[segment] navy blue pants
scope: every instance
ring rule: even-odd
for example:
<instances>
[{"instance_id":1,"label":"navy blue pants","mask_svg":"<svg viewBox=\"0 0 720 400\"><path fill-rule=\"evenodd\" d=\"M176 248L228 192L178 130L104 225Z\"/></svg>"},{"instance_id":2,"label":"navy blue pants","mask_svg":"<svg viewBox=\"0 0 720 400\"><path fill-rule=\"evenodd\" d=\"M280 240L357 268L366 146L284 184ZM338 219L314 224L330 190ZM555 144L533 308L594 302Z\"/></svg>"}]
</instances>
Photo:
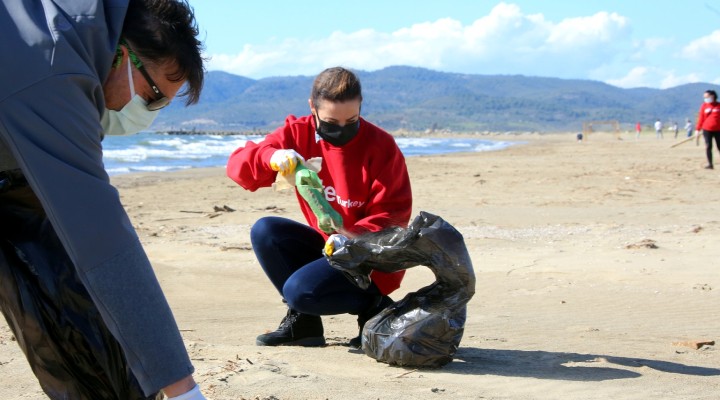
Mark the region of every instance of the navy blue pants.
<instances>
[{"instance_id":1,"label":"navy blue pants","mask_svg":"<svg viewBox=\"0 0 720 400\"><path fill-rule=\"evenodd\" d=\"M331 267L321 252L325 243L324 237L311 227L286 218L274 217L264 217L257 221L251 229L251 242L258 261L268 277L291 309L310 315L358 314L373 306L381 295L377 287L373 284L366 290L361 289L354 284L341 272Z\"/></svg>"}]
</instances>

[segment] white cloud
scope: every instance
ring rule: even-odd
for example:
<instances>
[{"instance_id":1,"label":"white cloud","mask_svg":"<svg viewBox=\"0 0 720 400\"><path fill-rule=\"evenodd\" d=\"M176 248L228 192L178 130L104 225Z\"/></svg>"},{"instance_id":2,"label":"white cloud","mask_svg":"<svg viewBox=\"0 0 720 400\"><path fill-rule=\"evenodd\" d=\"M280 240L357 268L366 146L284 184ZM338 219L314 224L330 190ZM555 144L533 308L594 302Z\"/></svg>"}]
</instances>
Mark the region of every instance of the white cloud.
<instances>
[{"instance_id":1,"label":"white cloud","mask_svg":"<svg viewBox=\"0 0 720 400\"><path fill-rule=\"evenodd\" d=\"M625 88L638 87L652 87L667 88L689 83L701 81L698 75L693 73L682 75L677 75L675 71L652 67L642 66L638 66L633 68L624 76L620 78L606 80L607 83L616 86Z\"/></svg>"},{"instance_id":2,"label":"white cloud","mask_svg":"<svg viewBox=\"0 0 720 400\"><path fill-rule=\"evenodd\" d=\"M628 57L629 61L641 63L647 62L648 58L664 49L673 48L674 42L666 38L653 37L655 38L647 38L639 40L635 40L633 44L632 53Z\"/></svg>"},{"instance_id":3,"label":"white cloud","mask_svg":"<svg viewBox=\"0 0 720 400\"><path fill-rule=\"evenodd\" d=\"M649 52L653 52L659 49L664 46L667 46L673 42L665 38L648 38L641 41L640 47L644 50Z\"/></svg>"},{"instance_id":4,"label":"white cloud","mask_svg":"<svg viewBox=\"0 0 720 400\"><path fill-rule=\"evenodd\" d=\"M620 87L638 87L649 86L647 83L649 71L648 67L639 67L641 66L632 68L625 76L615 79L611 79L605 80L608 84Z\"/></svg>"},{"instance_id":5,"label":"white cloud","mask_svg":"<svg viewBox=\"0 0 720 400\"><path fill-rule=\"evenodd\" d=\"M660 88L668 88L677 86L689 83L699 82L702 80L696 73L692 73L683 75L675 75L675 71L671 71L666 73L664 78L661 79Z\"/></svg>"},{"instance_id":6,"label":"white cloud","mask_svg":"<svg viewBox=\"0 0 720 400\"><path fill-rule=\"evenodd\" d=\"M575 47L584 47L610 43L615 40L628 36L629 30L629 23L626 18L615 13L599 12L592 16L588 17L567 18L554 26L547 40L548 43L560 45L562 48Z\"/></svg>"},{"instance_id":7,"label":"white cloud","mask_svg":"<svg viewBox=\"0 0 720 400\"><path fill-rule=\"evenodd\" d=\"M516 74L601 80L622 87L669 87L690 82L720 80L713 64L707 61L720 52L720 29L695 40L682 47L671 37L634 38L629 19L617 13L599 12L592 15L566 18L559 21L548 20L543 14L526 14L517 5L503 2L498 4L487 14L468 24L449 18L418 23L390 32L367 29L350 32L337 31L325 37L315 38L299 37L248 44L238 54L210 54L209 69L217 69L254 78L282 75L312 75L329 66L340 65L355 69L374 70L393 65L410 65L450 72L485 74Z\"/></svg>"},{"instance_id":8,"label":"white cloud","mask_svg":"<svg viewBox=\"0 0 720 400\"><path fill-rule=\"evenodd\" d=\"M720 50L720 30L716 30L708 35L695 40L691 42L683 48L681 53L684 57L695 60L702 60L707 61L709 59L715 61Z\"/></svg>"},{"instance_id":9,"label":"white cloud","mask_svg":"<svg viewBox=\"0 0 720 400\"><path fill-rule=\"evenodd\" d=\"M391 32L382 32L372 29L365 29L353 32L335 32L325 38L315 39L296 38L262 44L247 45L236 55L220 54L210 55L209 69L218 69L254 78L276 75L312 75L329 66L341 65L355 69L374 70L393 65L410 65L453 72L491 74L518 74L575 78L588 78L588 71L596 70L621 58L628 59L632 51L631 27L628 19L616 13L600 12L593 15L569 18L556 22L547 20L542 14L526 14L515 4L499 3L487 14L466 25L457 20L446 18L420 23Z\"/></svg>"}]
</instances>

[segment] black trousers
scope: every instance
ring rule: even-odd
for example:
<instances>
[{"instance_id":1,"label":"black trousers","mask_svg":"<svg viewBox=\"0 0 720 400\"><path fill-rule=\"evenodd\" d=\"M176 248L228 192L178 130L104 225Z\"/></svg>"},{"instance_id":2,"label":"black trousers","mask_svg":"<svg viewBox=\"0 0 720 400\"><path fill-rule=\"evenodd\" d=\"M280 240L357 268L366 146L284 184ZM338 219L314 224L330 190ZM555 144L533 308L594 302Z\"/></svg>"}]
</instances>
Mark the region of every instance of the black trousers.
<instances>
[{"instance_id":1,"label":"black trousers","mask_svg":"<svg viewBox=\"0 0 720 400\"><path fill-rule=\"evenodd\" d=\"M706 154L708 162L708 165L713 166L712 147L712 143L713 137L719 152L720 150L720 131L711 131L703 130L703 135L705 140L706 146Z\"/></svg>"}]
</instances>

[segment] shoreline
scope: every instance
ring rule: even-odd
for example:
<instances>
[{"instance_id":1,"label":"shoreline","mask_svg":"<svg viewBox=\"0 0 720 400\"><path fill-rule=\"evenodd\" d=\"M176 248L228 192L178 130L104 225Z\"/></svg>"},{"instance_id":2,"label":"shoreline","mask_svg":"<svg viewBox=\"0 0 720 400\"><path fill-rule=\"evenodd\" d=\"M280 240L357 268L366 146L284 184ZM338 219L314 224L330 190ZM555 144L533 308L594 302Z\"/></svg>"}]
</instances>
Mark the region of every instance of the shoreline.
<instances>
[{"instance_id":1,"label":"shoreline","mask_svg":"<svg viewBox=\"0 0 720 400\"><path fill-rule=\"evenodd\" d=\"M546 132L532 131L453 131L449 130L421 131L396 130L387 132L393 136L400 137L462 137L491 136L546 135L562 133L553 131ZM273 132L271 131L244 131L222 130L171 130L144 131L147 133L153 133L163 135L174 135L178 136L197 135L201 136L206 135L210 136L214 135L221 136L265 136Z\"/></svg>"},{"instance_id":2,"label":"shoreline","mask_svg":"<svg viewBox=\"0 0 720 400\"><path fill-rule=\"evenodd\" d=\"M135 138L131 137L111 138L105 143L104 160L108 174L115 176L129 173L166 172L206 167L217 167L224 166L229 155L238 147L251 140L255 141L262 140L259 136L252 137L240 136L205 137L201 136L190 139L176 138L168 135L149 133L145 133ZM402 152L408 157L424 154L445 154L469 152L499 151L523 142L528 136L510 137L462 137L457 135L443 136L434 136L426 135L421 137L395 137Z\"/></svg>"}]
</instances>

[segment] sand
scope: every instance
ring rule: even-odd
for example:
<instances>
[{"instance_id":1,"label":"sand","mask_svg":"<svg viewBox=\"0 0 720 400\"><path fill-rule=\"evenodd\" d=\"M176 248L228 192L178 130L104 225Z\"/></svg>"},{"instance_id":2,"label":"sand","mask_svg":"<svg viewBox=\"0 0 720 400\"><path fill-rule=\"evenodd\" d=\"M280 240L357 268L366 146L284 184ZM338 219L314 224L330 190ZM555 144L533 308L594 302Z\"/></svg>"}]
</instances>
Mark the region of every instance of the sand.
<instances>
[{"instance_id":1,"label":"sand","mask_svg":"<svg viewBox=\"0 0 720 400\"><path fill-rule=\"evenodd\" d=\"M717 344L694 349L692 341L720 341L720 264L717 257L720 234L720 170L704 170L704 149L693 142L671 149L672 140L623 134L620 141L614 134L596 133L577 144L573 134L511 136L524 144L496 152L414 157L407 160L413 186L415 215L422 210L442 216L463 234L477 274L477 293L469 304L465 335L455 360L440 370L416 370L388 366L344 345L356 332L355 318L349 314L324 318L327 348L259 347L254 344L256 335L276 328L286 309L255 261L249 242L249 227L261 216L278 215L303 221L293 194L265 189L248 193L224 176L224 169L200 169L169 173L122 175L113 178L150 257L172 307L197 370L196 377L209 399L717 399L720 392L720 352ZM44 397L3 320L0 326L0 399L35 399ZM392 294L395 299L434 281L426 267L410 269L402 289Z\"/></svg>"}]
</instances>

